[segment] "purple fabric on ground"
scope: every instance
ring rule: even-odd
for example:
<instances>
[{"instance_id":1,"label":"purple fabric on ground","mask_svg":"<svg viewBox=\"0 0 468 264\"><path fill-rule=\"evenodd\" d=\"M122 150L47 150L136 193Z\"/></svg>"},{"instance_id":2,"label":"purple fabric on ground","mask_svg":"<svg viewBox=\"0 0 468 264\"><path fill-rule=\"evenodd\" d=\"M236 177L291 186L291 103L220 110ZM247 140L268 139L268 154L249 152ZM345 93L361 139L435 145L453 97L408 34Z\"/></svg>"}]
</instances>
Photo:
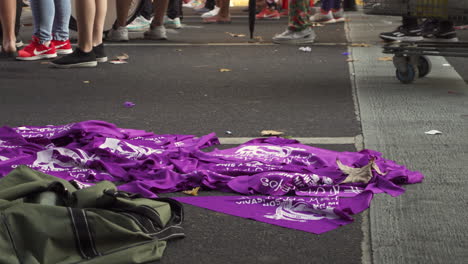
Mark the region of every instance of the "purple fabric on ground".
<instances>
[{"instance_id":1,"label":"purple fabric on ground","mask_svg":"<svg viewBox=\"0 0 468 264\"><path fill-rule=\"evenodd\" d=\"M318 199L336 197L341 204L348 203L348 208L352 208L353 203L360 208L367 208L359 198L364 195L384 192L394 196L402 194L405 190L399 185L422 182L423 177L422 173L411 171L398 163L383 158L381 153L371 150L365 150L358 152L337 152L304 145L295 140L274 137L254 139L234 148L207 152L203 149L220 144L214 133L199 137L191 135L159 135L141 130L119 128L107 122L91 120L62 126L0 128L0 176L4 176L19 165L27 165L32 168L65 179L88 183L106 180L120 183L119 189L131 192L139 193L146 197L154 197L159 193L182 191L198 187L226 192L234 192L246 195L266 195L276 197L286 195L306 196ZM202 208L210 198L213 204L224 203L227 199L218 197L203 198L187 197L184 201L192 199L192 204L200 200ZM345 218L349 223L353 209L333 209L342 219L338 223ZM361 168L359 172L345 172L338 166L338 161L350 168ZM246 213L230 211L231 214L237 215ZM334 223L326 226L339 226Z\"/></svg>"}]
</instances>

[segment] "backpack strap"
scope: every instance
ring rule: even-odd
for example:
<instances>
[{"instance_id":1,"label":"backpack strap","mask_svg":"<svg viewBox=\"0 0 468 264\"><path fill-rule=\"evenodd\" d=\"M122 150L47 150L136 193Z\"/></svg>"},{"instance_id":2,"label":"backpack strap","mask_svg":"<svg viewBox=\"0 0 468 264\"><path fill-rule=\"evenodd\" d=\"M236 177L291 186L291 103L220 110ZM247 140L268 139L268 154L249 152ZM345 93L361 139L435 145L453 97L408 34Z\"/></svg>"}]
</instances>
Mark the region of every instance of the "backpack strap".
<instances>
[{"instance_id":1,"label":"backpack strap","mask_svg":"<svg viewBox=\"0 0 468 264\"><path fill-rule=\"evenodd\" d=\"M95 240L90 229L87 219L86 213L83 209L67 207L71 221L76 243L75 243L78 249L83 258L87 259L91 259L97 256L101 255L96 249Z\"/></svg>"},{"instance_id":2,"label":"backpack strap","mask_svg":"<svg viewBox=\"0 0 468 264\"><path fill-rule=\"evenodd\" d=\"M183 209L183 205L179 202L173 199L169 198L154 198L153 200L164 202L168 203L170 205L172 213L171 217L169 221L163 229L153 234L150 234L151 236L156 238L159 240L167 240L175 238L181 238L185 237L184 229L181 225L184 219Z\"/></svg>"}]
</instances>

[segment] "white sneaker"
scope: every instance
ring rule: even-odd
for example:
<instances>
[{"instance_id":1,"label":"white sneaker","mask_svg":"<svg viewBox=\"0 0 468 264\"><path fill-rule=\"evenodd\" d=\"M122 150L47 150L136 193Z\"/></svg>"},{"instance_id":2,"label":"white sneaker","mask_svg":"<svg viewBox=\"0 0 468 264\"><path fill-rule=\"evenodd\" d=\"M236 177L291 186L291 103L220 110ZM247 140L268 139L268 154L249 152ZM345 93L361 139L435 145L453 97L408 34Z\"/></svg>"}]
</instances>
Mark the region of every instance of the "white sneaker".
<instances>
[{"instance_id":1,"label":"white sneaker","mask_svg":"<svg viewBox=\"0 0 468 264\"><path fill-rule=\"evenodd\" d=\"M216 6L215 5L214 9L201 15L202 18L207 18L212 17L218 15L220 8Z\"/></svg>"},{"instance_id":2,"label":"white sneaker","mask_svg":"<svg viewBox=\"0 0 468 264\"><path fill-rule=\"evenodd\" d=\"M151 20L148 20L142 16L138 16L138 17L134 19L134 20L131 24L127 25L127 28L129 32L139 32L144 31L149 29L151 22Z\"/></svg>"},{"instance_id":3,"label":"white sneaker","mask_svg":"<svg viewBox=\"0 0 468 264\"><path fill-rule=\"evenodd\" d=\"M118 27L117 29L113 29L113 28L107 33L106 40L111 41L117 41L115 42L124 41L129 41L128 33L128 29L125 27Z\"/></svg>"},{"instance_id":4,"label":"white sneaker","mask_svg":"<svg viewBox=\"0 0 468 264\"><path fill-rule=\"evenodd\" d=\"M145 39L154 40L167 40L167 36L165 27L163 26L156 26L158 27L151 28L147 31L144 34Z\"/></svg>"},{"instance_id":5,"label":"white sneaker","mask_svg":"<svg viewBox=\"0 0 468 264\"><path fill-rule=\"evenodd\" d=\"M300 31L291 31L288 29L284 32L273 37L273 41L274 43L283 44L298 44L313 43L315 39L316 35L314 31L310 28Z\"/></svg>"},{"instance_id":6,"label":"white sneaker","mask_svg":"<svg viewBox=\"0 0 468 264\"><path fill-rule=\"evenodd\" d=\"M310 21L312 22L328 24L337 22L334 18L331 10L326 14L324 14L320 11L310 17Z\"/></svg>"},{"instance_id":7,"label":"white sneaker","mask_svg":"<svg viewBox=\"0 0 468 264\"><path fill-rule=\"evenodd\" d=\"M170 19L169 17L165 16L164 19L164 25L169 28L179 29L182 28L182 25L179 17L173 18L175 19Z\"/></svg>"}]
</instances>

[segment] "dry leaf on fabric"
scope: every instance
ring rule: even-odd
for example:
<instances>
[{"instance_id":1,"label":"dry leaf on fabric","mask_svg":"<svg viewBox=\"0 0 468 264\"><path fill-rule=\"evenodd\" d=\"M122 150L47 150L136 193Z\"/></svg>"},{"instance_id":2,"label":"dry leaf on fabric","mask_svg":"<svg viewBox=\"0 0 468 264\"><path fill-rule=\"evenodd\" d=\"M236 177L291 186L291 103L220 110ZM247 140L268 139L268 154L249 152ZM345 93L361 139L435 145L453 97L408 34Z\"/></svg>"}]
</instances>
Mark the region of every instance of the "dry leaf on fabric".
<instances>
[{"instance_id":1,"label":"dry leaf on fabric","mask_svg":"<svg viewBox=\"0 0 468 264\"><path fill-rule=\"evenodd\" d=\"M351 47L369 47L372 45L365 43L355 43L351 44Z\"/></svg>"},{"instance_id":2,"label":"dry leaf on fabric","mask_svg":"<svg viewBox=\"0 0 468 264\"><path fill-rule=\"evenodd\" d=\"M230 72L233 70L230 69L222 68L218 71L223 72Z\"/></svg>"},{"instance_id":3,"label":"dry leaf on fabric","mask_svg":"<svg viewBox=\"0 0 468 264\"><path fill-rule=\"evenodd\" d=\"M201 187L197 187L191 190L188 190L182 192L185 194L194 196L198 196L198 192L200 188Z\"/></svg>"},{"instance_id":4,"label":"dry leaf on fabric","mask_svg":"<svg viewBox=\"0 0 468 264\"><path fill-rule=\"evenodd\" d=\"M393 61L393 57L381 57L377 59L380 61Z\"/></svg>"},{"instance_id":5,"label":"dry leaf on fabric","mask_svg":"<svg viewBox=\"0 0 468 264\"><path fill-rule=\"evenodd\" d=\"M352 183L368 183L371 179L373 177L372 170L373 168L379 175L384 175L380 170L376 164L374 159L371 159L369 163L366 165L360 168L356 168L345 165L339 160L337 158L336 162L340 170L344 173L348 175L346 179L339 184Z\"/></svg>"},{"instance_id":6,"label":"dry leaf on fabric","mask_svg":"<svg viewBox=\"0 0 468 264\"><path fill-rule=\"evenodd\" d=\"M125 53L122 54L116 57L118 60L128 60L129 59L129 55Z\"/></svg>"},{"instance_id":7,"label":"dry leaf on fabric","mask_svg":"<svg viewBox=\"0 0 468 264\"><path fill-rule=\"evenodd\" d=\"M284 135L284 132L277 131L273 130L262 130L261 133L262 136L277 136Z\"/></svg>"}]
</instances>

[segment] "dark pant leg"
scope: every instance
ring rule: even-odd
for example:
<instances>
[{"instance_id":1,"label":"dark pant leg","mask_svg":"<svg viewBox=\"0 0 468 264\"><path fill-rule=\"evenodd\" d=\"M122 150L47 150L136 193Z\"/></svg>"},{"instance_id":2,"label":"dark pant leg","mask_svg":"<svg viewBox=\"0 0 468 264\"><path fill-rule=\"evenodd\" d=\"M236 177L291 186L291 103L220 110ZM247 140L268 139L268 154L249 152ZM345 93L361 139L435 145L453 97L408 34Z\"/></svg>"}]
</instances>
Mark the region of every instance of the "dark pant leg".
<instances>
[{"instance_id":1,"label":"dark pant leg","mask_svg":"<svg viewBox=\"0 0 468 264\"><path fill-rule=\"evenodd\" d=\"M411 16L403 16L403 27L406 28L413 28L418 27L418 21L417 17Z\"/></svg>"},{"instance_id":2,"label":"dark pant leg","mask_svg":"<svg viewBox=\"0 0 468 264\"><path fill-rule=\"evenodd\" d=\"M145 19L150 20L153 16L153 4L151 0L143 0L142 9L140 15L144 17Z\"/></svg>"},{"instance_id":3,"label":"dark pant leg","mask_svg":"<svg viewBox=\"0 0 468 264\"><path fill-rule=\"evenodd\" d=\"M207 0L205 3L205 8L212 10L214 9L215 5L215 0Z\"/></svg>"},{"instance_id":4,"label":"dark pant leg","mask_svg":"<svg viewBox=\"0 0 468 264\"><path fill-rule=\"evenodd\" d=\"M167 16L171 19L173 19L181 16L181 7L180 9L181 1L183 0L170 0L167 12Z\"/></svg>"}]
</instances>

